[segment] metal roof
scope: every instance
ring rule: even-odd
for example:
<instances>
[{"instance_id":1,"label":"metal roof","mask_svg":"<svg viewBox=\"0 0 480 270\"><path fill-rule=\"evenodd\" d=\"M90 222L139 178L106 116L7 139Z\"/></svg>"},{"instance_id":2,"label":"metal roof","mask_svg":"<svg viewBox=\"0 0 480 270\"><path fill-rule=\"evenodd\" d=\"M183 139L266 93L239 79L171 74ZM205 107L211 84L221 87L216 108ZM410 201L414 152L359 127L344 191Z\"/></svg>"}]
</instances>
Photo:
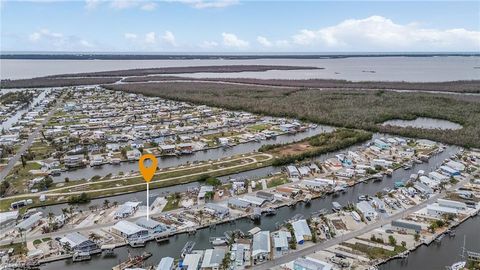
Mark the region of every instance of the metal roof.
<instances>
[{"instance_id":1,"label":"metal roof","mask_svg":"<svg viewBox=\"0 0 480 270\"><path fill-rule=\"evenodd\" d=\"M222 263L223 260L225 256L225 250L221 249L207 249L204 254L203 261L201 266L202 268L206 268L219 267Z\"/></svg>"},{"instance_id":2,"label":"metal roof","mask_svg":"<svg viewBox=\"0 0 480 270\"><path fill-rule=\"evenodd\" d=\"M270 232L268 231L260 231L253 236L252 252L252 256L255 256L262 253L269 253L271 248L270 237Z\"/></svg>"},{"instance_id":3,"label":"metal roof","mask_svg":"<svg viewBox=\"0 0 480 270\"><path fill-rule=\"evenodd\" d=\"M146 229L139 226L133 223L128 221L123 220L121 221L120 221L113 226L113 230L114 229L123 233L124 234L128 235L132 235L142 231L146 231Z\"/></svg>"},{"instance_id":4,"label":"metal roof","mask_svg":"<svg viewBox=\"0 0 480 270\"><path fill-rule=\"evenodd\" d=\"M165 257L161 259L156 269L157 270L171 270L173 267L174 262L174 258L170 257Z\"/></svg>"},{"instance_id":5,"label":"metal roof","mask_svg":"<svg viewBox=\"0 0 480 270\"><path fill-rule=\"evenodd\" d=\"M37 213L24 220L15 226L17 228L21 230L25 230L29 229L37 223L42 217L42 213Z\"/></svg>"}]
</instances>

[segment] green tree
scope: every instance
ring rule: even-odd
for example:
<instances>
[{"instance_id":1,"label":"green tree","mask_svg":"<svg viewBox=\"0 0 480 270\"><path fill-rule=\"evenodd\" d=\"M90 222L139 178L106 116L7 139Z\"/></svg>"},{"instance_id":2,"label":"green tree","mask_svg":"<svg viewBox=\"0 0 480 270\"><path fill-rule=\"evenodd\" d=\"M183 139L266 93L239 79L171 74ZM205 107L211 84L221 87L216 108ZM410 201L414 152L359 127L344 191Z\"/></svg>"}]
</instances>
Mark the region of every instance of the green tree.
<instances>
[{"instance_id":1,"label":"green tree","mask_svg":"<svg viewBox=\"0 0 480 270\"><path fill-rule=\"evenodd\" d=\"M393 246L396 246L397 242L397 241L394 236L390 235L388 238L389 240L389 244Z\"/></svg>"}]
</instances>

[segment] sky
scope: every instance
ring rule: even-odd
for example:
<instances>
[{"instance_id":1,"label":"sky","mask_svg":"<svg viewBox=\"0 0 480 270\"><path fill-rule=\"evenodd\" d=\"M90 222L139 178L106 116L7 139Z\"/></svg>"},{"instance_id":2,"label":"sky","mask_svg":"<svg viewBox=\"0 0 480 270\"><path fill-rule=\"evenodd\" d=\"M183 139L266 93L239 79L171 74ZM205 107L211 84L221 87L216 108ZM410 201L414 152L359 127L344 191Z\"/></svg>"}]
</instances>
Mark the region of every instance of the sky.
<instances>
[{"instance_id":1,"label":"sky","mask_svg":"<svg viewBox=\"0 0 480 270\"><path fill-rule=\"evenodd\" d=\"M142 0L101 0L71 1L37 0L26 1L0 0L1 24L0 51L106 52L299 52L480 52L480 1L421 1L371 1L281 1L201 0L166 0L162 1Z\"/></svg>"}]
</instances>

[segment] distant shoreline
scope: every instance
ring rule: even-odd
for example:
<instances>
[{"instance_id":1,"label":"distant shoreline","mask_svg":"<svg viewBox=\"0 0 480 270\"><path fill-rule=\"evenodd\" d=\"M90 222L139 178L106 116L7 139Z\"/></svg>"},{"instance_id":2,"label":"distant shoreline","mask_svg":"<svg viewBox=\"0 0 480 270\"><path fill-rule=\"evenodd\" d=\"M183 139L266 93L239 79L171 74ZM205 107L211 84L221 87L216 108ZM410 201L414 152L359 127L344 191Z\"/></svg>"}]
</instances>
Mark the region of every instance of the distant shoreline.
<instances>
[{"instance_id":1,"label":"distant shoreline","mask_svg":"<svg viewBox=\"0 0 480 270\"><path fill-rule=\"evenodd\" d=\"M376 53L372 52L368 53L307 53L303 54L293 53L252 53L238 54L226 53L222 54L192 53L177 54L171 53L160 54L148 53L74 53L55 53L51 52L39 53L5 53L0 53L0 59L19 60L213 60L217 59L232 60L276 59L328 59L347 58L370 57L446 57L450 56L463 57L480 57L480 53L476 52L457 52L433 53L417 52L407 53L403 52L393 53Z\"/></svg>"}]
</instances>

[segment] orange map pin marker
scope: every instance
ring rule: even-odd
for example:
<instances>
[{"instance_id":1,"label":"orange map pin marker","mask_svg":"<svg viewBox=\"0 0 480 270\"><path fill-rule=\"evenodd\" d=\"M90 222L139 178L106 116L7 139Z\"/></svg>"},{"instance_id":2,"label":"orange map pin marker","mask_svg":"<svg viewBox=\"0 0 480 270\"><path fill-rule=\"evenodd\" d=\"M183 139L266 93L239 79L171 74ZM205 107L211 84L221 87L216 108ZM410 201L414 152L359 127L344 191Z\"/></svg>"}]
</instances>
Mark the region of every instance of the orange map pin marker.
<instances>
[{"instance_id":1,"label":"orange map pin marker","mask_svg":"<svg viewBox=\"0 0 480 270\"><path fill-rule=\"evenodd\" d=\"M151 181L154 175L157 168L158 162L158 161L154 155L150 154L145 154L143 155L142 155L139 161L139 169L144 179L147 183ZM151 160L152 164L148 167L146 167L145 162L147 159Z\"/></svg>"},{"instance_id":2,"label":"orange map pin marker","mask_svg":"<svg viewBox=\"0 0 480 270\"><path fill-rule=\"evenodd\" d=\"M154 155L150 154L146 154L142 155L139 161L139 169L147 185L147 221L149 218L149 211L150 207L149 200L149 183L152 179L154 175L157 168L158 162L158 161ZM145 161L146 160L150 160L151 162L150 166L146 168Z\"/></svg>"}]
</instances>

